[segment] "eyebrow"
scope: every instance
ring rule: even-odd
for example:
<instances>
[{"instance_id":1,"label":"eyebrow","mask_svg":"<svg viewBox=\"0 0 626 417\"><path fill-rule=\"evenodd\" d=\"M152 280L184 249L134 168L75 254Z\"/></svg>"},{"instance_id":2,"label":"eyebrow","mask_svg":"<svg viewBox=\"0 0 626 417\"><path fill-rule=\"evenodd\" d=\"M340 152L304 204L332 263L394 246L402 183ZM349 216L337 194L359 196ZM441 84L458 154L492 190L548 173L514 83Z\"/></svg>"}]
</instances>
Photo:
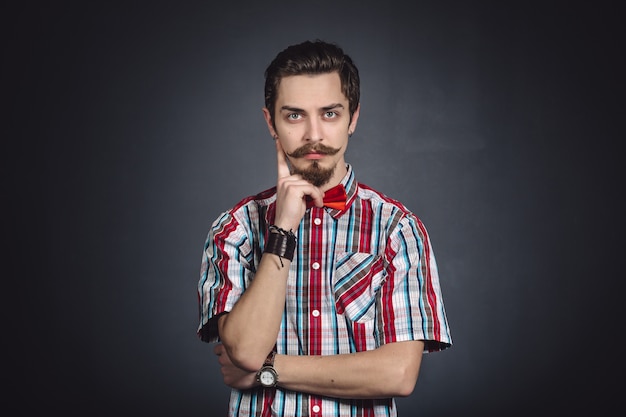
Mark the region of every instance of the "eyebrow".
<instances>
[{"instance_id":1,"label":"eyebrow","mask_svg":"<svg viewBox=\"0 0 626 417\"><path fill-rule=\"evenodd\" d=\"M282 106L280 110L283 111L301 112L305 112L304 109L299 108L286 105ZM323 111L327 111L338 108L344 108L343 104L339 103L334 103L327 106L322 107L321 110Z\"/></svg>"}]
</instances>

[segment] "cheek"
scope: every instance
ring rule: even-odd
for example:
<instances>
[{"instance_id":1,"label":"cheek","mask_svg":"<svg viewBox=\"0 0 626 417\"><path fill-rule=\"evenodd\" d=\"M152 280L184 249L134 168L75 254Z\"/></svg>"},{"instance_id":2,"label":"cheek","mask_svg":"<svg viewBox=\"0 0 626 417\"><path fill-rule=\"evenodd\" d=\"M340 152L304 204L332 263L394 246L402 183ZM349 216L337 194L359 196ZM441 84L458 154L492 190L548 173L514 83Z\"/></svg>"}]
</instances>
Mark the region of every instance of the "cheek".
<instances>
[{"instance_id":1,"label":"cheek","mask_svg":"<svg viewBox=\"0 0 626 417\"><path fill-rule=\"evenodd\" d=\"M293 142L287 139L286 134L285 132L282 132L282 136L279 132L279 138L278 140L283 150L286 154L292 153L297 147Z\"/></svg>"},{"instance_id":2,"label":"cheek","mask_svg":"<svg viewBox=\"0 0 626 417\"><path fill-rule=\"evenodd\" d=\"M281 127L277 127L276 132L278 136L281 140L281 145L282 143L284 149L292 148L294 143L296 143L298 138L298 133L296 128L283 126Z\"/></svg>"}]
</instances>

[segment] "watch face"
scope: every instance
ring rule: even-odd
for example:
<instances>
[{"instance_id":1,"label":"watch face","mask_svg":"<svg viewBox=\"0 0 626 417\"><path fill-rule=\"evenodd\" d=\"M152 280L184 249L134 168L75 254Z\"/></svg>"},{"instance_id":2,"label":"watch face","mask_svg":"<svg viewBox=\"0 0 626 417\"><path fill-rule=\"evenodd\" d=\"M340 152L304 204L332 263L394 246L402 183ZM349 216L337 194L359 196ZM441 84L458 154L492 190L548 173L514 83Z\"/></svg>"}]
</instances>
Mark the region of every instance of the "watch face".
<instances>
[{"instance_id":1,"label":"watch face","mask_svg":"<svg viewBox=\"0 0 626 417\"><path fill-rule=\"evenodd\" d=\"M275 384L276 380L274 373L271 370L267 369L266 370L262 370L259 375L259 382L264 386L272 386Z\"/></svg>"}]
</instances>

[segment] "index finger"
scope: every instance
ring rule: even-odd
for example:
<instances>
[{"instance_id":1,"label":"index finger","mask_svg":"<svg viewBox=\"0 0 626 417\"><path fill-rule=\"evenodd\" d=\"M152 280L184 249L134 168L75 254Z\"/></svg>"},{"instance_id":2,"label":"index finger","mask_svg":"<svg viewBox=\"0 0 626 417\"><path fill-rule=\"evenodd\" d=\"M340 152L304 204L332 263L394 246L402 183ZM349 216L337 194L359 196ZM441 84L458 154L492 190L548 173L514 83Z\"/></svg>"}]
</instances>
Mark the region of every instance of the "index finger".
<instances>
[{"instance_id":1,"label":"index finger","mask_svg":"<svg viewBox=\"0 0 626 417\"><path fill-rule=\"evenodd\" d=\"M277 154L277 163L278 179L290 176L291 174L284 151L279 141L280 140L275 140L276 144Z\"/></svg>"}]
</instances>

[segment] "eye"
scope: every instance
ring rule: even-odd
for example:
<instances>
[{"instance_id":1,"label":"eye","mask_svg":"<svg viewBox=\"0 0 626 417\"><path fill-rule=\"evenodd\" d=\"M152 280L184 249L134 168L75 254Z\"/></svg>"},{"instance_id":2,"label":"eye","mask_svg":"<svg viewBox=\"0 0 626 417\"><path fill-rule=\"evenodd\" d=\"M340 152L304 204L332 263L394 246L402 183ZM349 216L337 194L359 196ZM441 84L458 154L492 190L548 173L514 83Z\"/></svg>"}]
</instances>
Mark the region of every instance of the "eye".
<instances>
[{"instance_id":1,"label":"eye","mask_svg":"<svg viewBox=\"0 0 626 417\"><path fill-rule=\"evenodd\" d=\"M301 117L302 116L298 113L291 113L287 115L287 119L290 120L299 120Z\"/></svg>"},{"instance_id":2,"label":"eye","mask_svg":"<svg viewBox=\"0 0 626 417\"><path fill-rule=\"evenodd\" d=\"M326 111L324 114L325 117L330 119L333 118L337 117L339 115L334 111Z\"/></svg>"}]
</instances>

